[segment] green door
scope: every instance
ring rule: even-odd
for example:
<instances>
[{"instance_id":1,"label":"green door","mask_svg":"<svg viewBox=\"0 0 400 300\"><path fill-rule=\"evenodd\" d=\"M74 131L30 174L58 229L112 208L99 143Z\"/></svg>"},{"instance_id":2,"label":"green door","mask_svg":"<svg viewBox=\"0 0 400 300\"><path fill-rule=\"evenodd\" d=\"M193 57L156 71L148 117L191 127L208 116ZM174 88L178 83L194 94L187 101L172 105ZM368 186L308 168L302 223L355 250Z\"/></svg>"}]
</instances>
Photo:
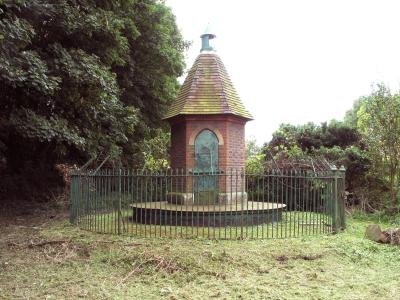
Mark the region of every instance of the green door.
<instances>
[{"instance_id":1,"label":"green door","mask_svg":"<svg viewBox=\"0 0 400 300\"><path fill-rule=\"evenodd\" d=\"M199 204L212 204L216 200L218 185L218 139L212 131L207 129L200 132L195 141L195 179L194 186L195 202Z\"/></svg>"}]
</instances>

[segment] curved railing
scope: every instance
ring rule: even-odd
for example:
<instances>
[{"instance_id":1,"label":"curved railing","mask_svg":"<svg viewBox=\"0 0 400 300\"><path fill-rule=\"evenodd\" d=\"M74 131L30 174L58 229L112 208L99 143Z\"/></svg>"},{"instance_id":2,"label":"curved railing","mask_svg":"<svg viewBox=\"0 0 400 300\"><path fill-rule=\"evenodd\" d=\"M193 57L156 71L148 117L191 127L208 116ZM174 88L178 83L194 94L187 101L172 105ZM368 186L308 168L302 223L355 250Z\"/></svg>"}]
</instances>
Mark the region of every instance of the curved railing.
<instances>
[{"instance_id":1,"label":"curved railing","mask_svg":"<svg viewBox=\"0 0 400 300\"><path fill-rule=\"evenodd\" d=\"M305 171L283 171L269 170L259 174L246 174L241 170L220 171L213 173L201 173L184 170L153 172L138 170L114 169L100 169L95 172L79 171L71 174L71 204L70 221L84 229L96 232L148 237L203 237L215 239L278 238L296 237L336 232L345 226L344 217L344 172L340 170L316 173Z\"/></svg>"}]
</instances>

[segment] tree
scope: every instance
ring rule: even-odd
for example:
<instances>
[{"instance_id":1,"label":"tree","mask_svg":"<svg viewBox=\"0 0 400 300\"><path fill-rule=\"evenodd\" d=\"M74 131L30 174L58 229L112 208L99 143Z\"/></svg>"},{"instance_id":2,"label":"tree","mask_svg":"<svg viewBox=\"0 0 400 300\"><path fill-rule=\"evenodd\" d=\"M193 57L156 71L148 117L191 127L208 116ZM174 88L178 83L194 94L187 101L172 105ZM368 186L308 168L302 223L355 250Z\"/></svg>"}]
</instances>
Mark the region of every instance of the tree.
<instances>
[{"instance_id":1,"label":"tree","mask_svg":"<svg viewBox=\"0 0 400 300\"><path fill-rule=\"evenodd\" d=\"M169 153L170 145L170 133L165 132L161 129L156 130L157 135L151 138L145 139L144 144L144 149L143 154L145 159L144 160L143 168L154 172L159 171L165 170L170 167L169 161L170 161Z\"/></svg>"},{"instance_id":2,"label":"tree","mask_svg":"<svg viewBox=\"0 0 400 300\"><path fill-rule=\"evenodd\" d=\"M273 159L273 165L276 163L281 164L287 162L289 166L297 161L306 162L317 161L322 158L329 162L338 166L344 165L346 168L346 189L352 193L364 188L368 183L375 182L375 178L367 178L370 165L369 158L359 133L356 128L334 120L328 123L324 122L319 125L312 123L308 123L304 125L295 126L288 124L282 124L274 134L272 139L269 143L264 145L263 151L267 160Z\"/></svg>"},{"instance_id":3,"label":"tree","mask_svg":"<svg viewBox=\"0 0 400 300\"><path fill-rule=\"evenodd\" d=\"M264 168L265 155L261 151L261 147L258 146L255 138L253 137L252 137L247 140L246 141L246 173L251 174L258 174L263 172Z\"/></svg>"},{"instance_id":4,"label":"tree","mask_svg":"<svg viewBox=\"0 0 400 300\"><path fill-rule=\"evenodd\" d=\"M261 153L261 147L257 145L257 140L253 136L246 140L246 144L245 148L246 152L246 158L250 158L250 157Z\"/></svg>"},{"instance_id":5,"label":"tree","mask_svg":"<svg viewBox=\"0 0 400 300\"><path fill-rule=\"evenodd\" d=\"M392 94L390 90L384 84L379 84L363 102L357 114L358 120L357 124L362 134L364 140L369 152L375 172L378 172L388 177L390 189L390 198L393 206L398 205L398 190L400 182L400 92Z\"/></svg>"},{"instance_id":6,"label":"tree","mask_svg":"<svg viewBox=\"0 0 400 300\"><path fill-rule=\"evenodd\" d=\"M312 153L314 149L318 149L322 147L331 148L336 146L341 148L345 148L354 145L358 145L362 146L360 143L360 136L356 129L336 120L332 120L329 124L325 123L321 123L321 125L310 123L303 125L296 126L288 124L282 124L274 134L273 132L273 138L266 146L274 152L284 148L289 150L295 147L299 148L306 153Z\"/></svg>"},{"instance_id":7,"label":"tree","mask_svg":"<svg viewBox=\"0 0 400 300\"><path fill-rule=\"evenodd\" d=\"M0 86L2 93L0 104L0 170L10 178L18 175L18 181L25 179L31 183L27 191L31 195L30 188L41 186L46 189L54 175L54 163L67 161L82 163L91 156L105 153L132 166L142 164L144 158L143 141L156 135L154 129L161 126L160 117L175 96L178 88L177 77L181 75L184 67L183 52L186 46L175 24L175 18L163 2L148 0L1 0L0 5ZM1 186L0 192L5 192L9 187ZM50 174L46 179L44 174Z\"/></svg>"},{"instance_id":8,"label":"tree","mask_svg":"<svg viewBox=\"0 0 400 300\"><path fill-rule=\"evenodd\" d=\"M353 102L353 107L345 113L344 122L344 124L352 128L357 128L358 118L358 112L363 104L364 102L368 100L368 98L363 96Z\"/></svg>"}]
</instances>

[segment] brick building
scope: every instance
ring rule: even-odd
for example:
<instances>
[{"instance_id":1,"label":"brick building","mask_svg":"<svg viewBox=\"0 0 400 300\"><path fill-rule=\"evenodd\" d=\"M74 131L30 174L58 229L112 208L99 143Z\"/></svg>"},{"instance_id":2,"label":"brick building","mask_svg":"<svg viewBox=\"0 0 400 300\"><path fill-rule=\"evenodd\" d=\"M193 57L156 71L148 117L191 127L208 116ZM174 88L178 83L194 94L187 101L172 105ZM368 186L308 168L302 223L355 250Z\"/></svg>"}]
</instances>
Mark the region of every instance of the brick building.
<instances>
[{"instance_id":1,"label":"brick building","mask_svg":"<svg viewBox=\"0 0 400 300\"><path fill-rule=\"evenodd\" d=\"M245 166L245 123L253 118L251 114L246 110L239 97L220 58L210 45L210 40L216 37L208 29L202 36L202 49L183 84L176 100L171 106L164 118L171 125L171 168L176 169L184 169L194 176L194 180L187 180L179 184L180 188L175 188L174 193L180 196L175 198L175 202L193 203L198 204L206 202L232 203L239 200L245 200L243 181L238 178L240 172ZM229 176L231 170L234 170L234 174Z\"/></svg>"}]
</instances>

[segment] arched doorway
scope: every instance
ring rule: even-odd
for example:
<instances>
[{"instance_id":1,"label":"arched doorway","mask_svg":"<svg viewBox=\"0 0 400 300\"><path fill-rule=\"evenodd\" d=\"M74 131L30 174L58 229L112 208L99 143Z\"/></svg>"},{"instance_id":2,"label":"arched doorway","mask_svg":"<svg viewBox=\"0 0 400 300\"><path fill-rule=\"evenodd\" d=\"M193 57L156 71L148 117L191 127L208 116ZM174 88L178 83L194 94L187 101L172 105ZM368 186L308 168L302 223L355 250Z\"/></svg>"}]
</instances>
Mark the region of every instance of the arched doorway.
<instances>
[{"instance_id":1,"label":"arched doorway","mask_svg":"<svg viewBox=\"0 0 400 300\"><path fill-rule=\"evenodd\" d=\"M197 136L195 140L195 171L198 172L208 172L206 173L215 172L218 170L218 139L216 135L211 130L205 129L200 132Z\"/></svg>"},{"instance_id":2,"label":"arched doorway","mask_svg":"<svg viewBox=\"0 0 400 300\"><path fill-rule=\"evenodd\" d=\"M195 202L202 204L210 204L214 202L217 196L218 182L218 146L219 144L218 139L214 132L208 129L203 129L197 136L195 140L195 166L194 170L195 176L194 186Z\"/></svg>"}]
</instances>

